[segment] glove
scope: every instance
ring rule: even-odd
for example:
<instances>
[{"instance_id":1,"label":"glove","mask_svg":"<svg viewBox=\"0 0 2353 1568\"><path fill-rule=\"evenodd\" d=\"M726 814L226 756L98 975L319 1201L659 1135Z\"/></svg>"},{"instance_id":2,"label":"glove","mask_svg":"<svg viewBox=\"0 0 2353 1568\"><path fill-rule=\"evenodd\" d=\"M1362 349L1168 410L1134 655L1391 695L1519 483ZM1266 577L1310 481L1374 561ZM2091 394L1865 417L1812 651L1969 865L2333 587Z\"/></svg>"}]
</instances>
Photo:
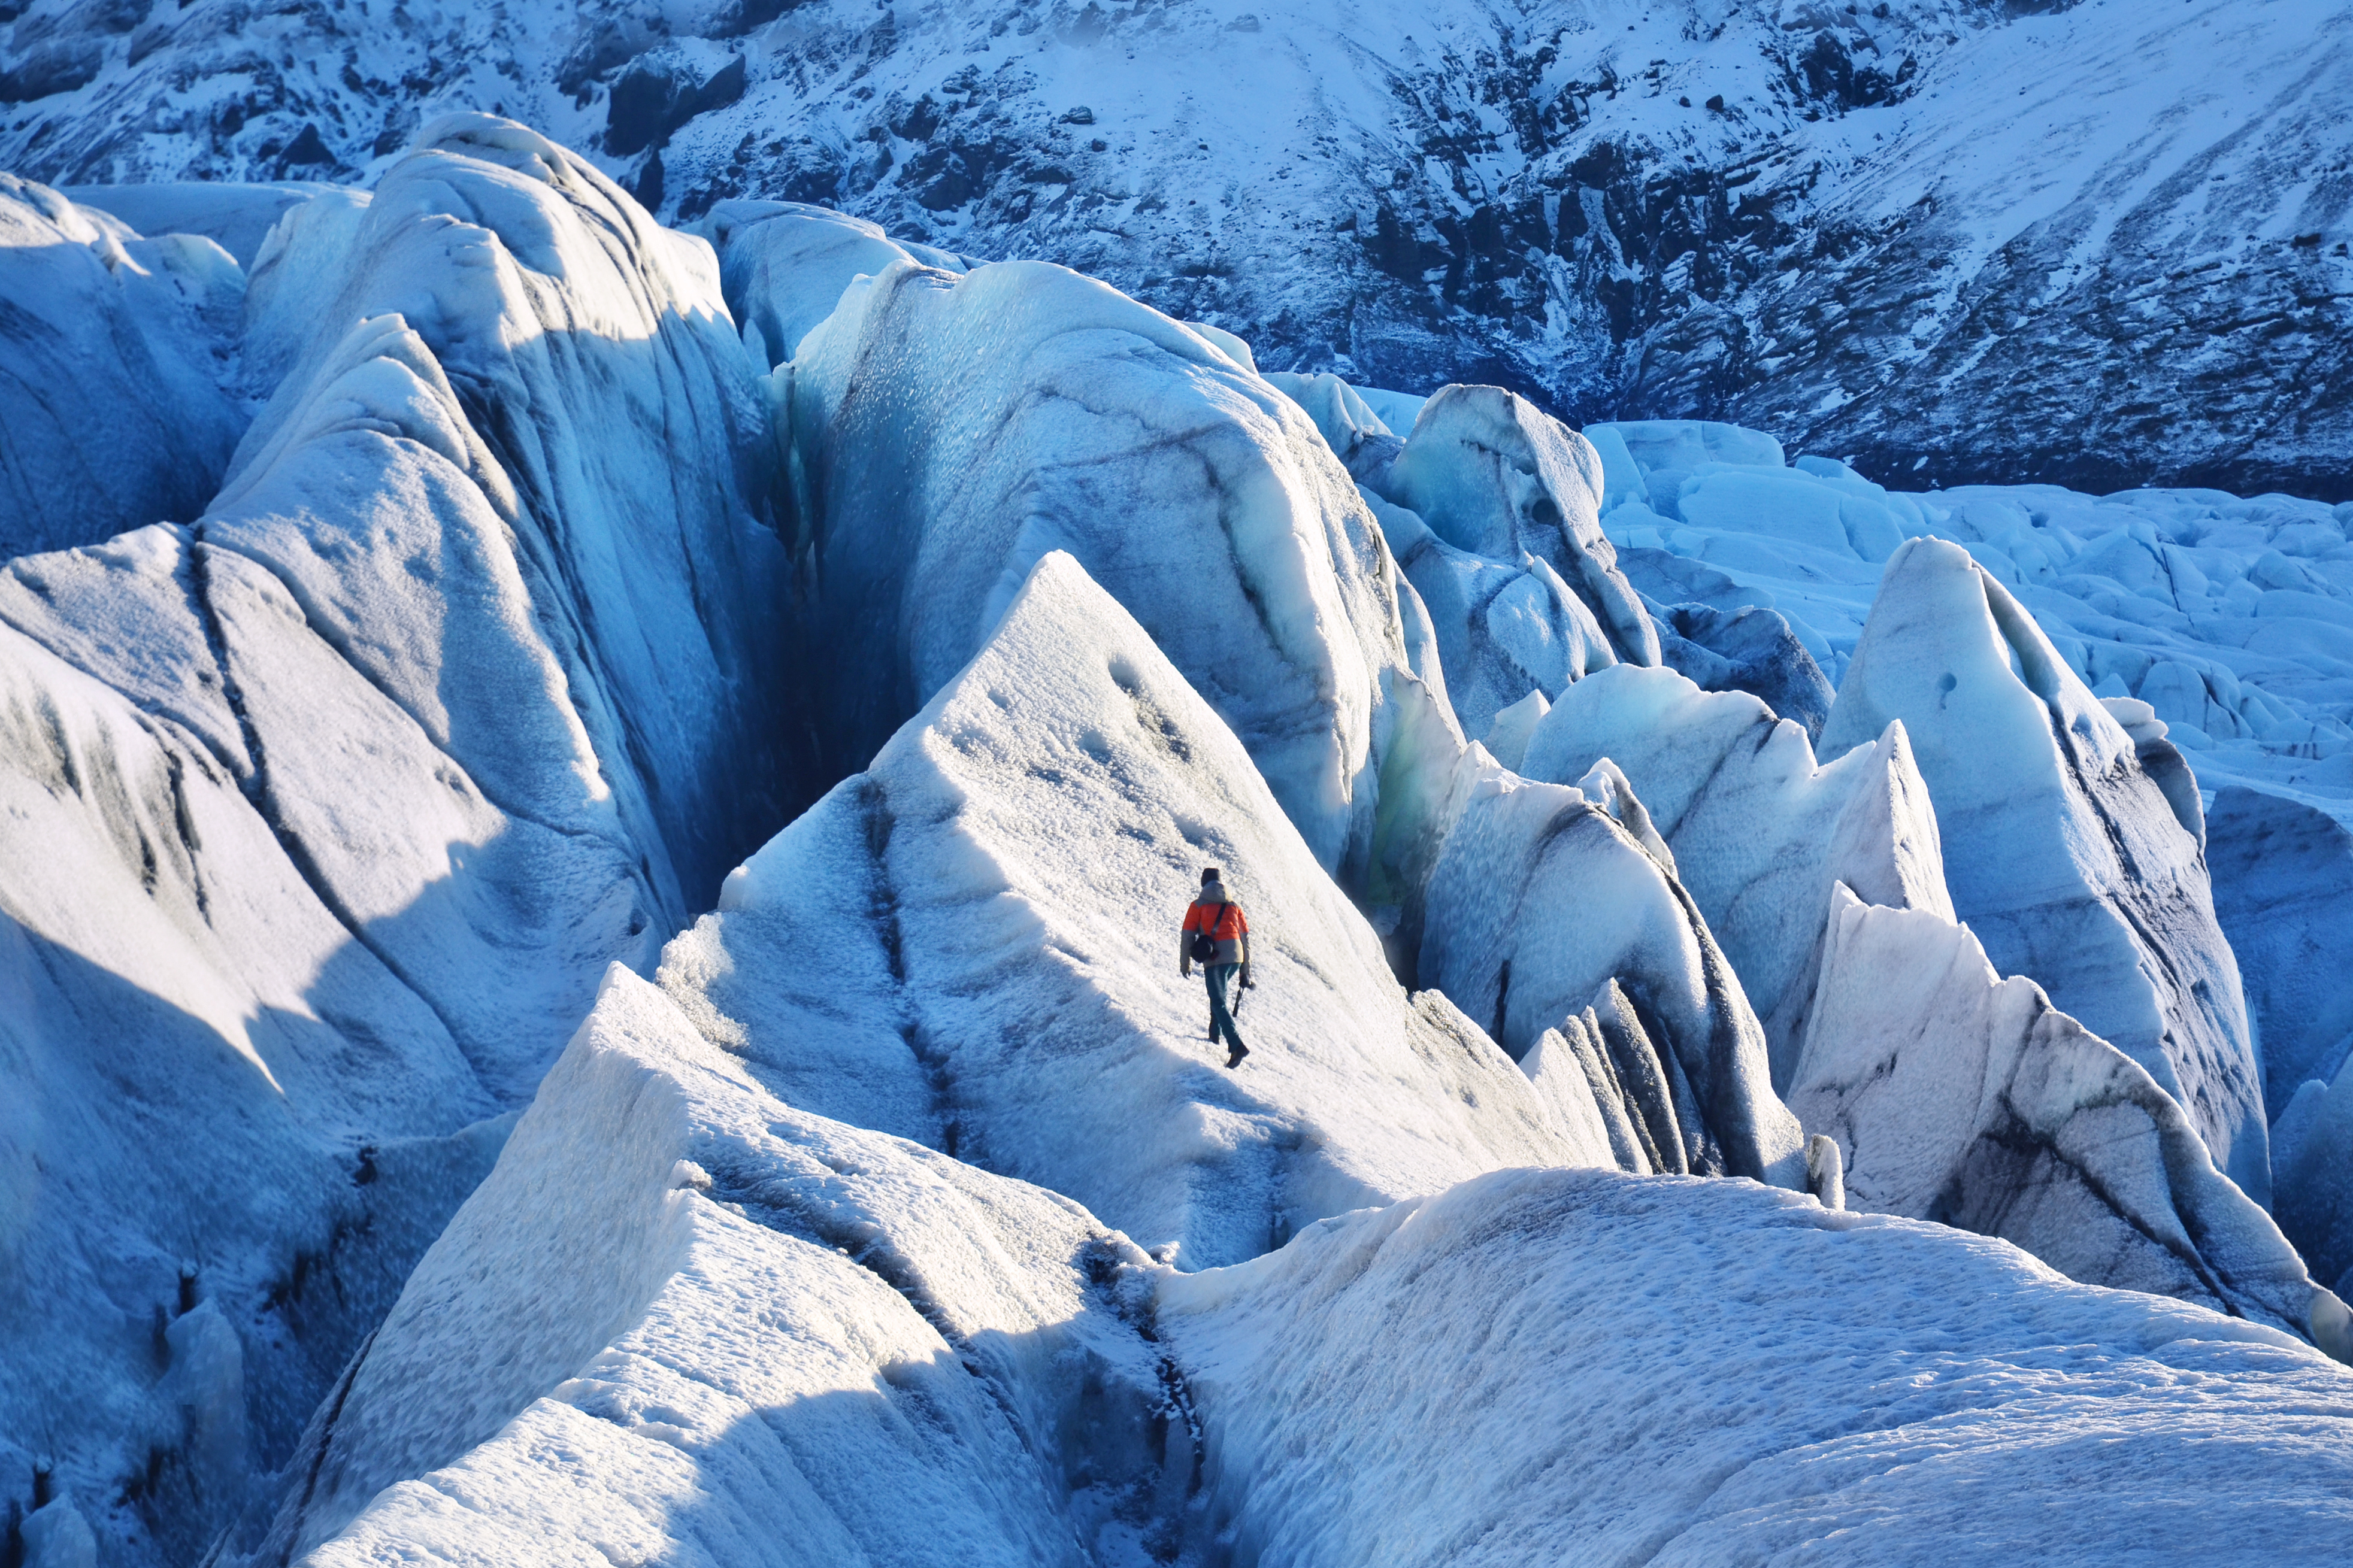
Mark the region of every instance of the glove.
<instances>
[{"instance_id":1,"label":"glove","mask_svg":"<svg viewBox=\"0 0 2353 1568\"><path fill-rule=\"evenodd\" d=\"M1251 973L1250 965L1246 963L1241 966L1240 973L1240 984L1244 990L1254 988L1254 984L1251 978Z\"/></svg>"},{"instance_id":2,"label":"glove","mask_svg":"<svg viewBox=\"0 0 2353 1568\"><path fill-rule=\"evenodd\" d=\"M1192 967L1189 960L1180 960L1180 978L1189 979L1192 972Z\"/></svg>"}]
</instances>

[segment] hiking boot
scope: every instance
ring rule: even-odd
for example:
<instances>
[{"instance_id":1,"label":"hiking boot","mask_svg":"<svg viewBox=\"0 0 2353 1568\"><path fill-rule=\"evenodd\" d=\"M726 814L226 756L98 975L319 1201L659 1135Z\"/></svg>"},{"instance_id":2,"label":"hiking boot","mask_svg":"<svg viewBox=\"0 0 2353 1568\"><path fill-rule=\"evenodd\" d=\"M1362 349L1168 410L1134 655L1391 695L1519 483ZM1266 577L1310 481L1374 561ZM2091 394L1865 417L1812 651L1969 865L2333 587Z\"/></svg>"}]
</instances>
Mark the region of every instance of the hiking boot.
<instances>
[{"instance_id":1,"label":"hiking boot","mask_svg":"<svg viewBox=\"0 0 2353 1568\"><path fill-rule=\"evenodd\" d=\"M1248 1048L1236 1043L1231 1048L1231 1052L1226 1065L1230 1069L1238 1067L1249 1054Z\"/></svg>"}]
</instances>

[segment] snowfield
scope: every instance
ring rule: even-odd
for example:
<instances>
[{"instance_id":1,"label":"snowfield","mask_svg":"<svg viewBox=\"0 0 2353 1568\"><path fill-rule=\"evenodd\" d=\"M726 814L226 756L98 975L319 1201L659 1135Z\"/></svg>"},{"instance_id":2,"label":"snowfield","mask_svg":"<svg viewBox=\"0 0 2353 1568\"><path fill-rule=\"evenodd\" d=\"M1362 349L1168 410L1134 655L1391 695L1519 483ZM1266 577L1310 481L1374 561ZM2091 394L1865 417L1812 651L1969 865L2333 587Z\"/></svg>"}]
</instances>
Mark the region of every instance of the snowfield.
<instances>
[{"instance_id":1,"label":"snowfield","mask_svg":"<svg viewBox=\"0 0 2353 1568\"><path fill-rule=\"evenodd\" d=\"M487 112L391 127L360 185L0 186L0 1552L31 1564L834 1563L2337 1562L2353 1511L2353 507L2193 489L1888 489L1765 431L1696 418L1567 425L1505 385L1356 385L1345 364L1041 260L980 261L965 220L897 231L797 201L649 202L734 103L774 100L785 55L617 16L568 71L557 130L607 115L597 157ZM15 18L7 89L135 110L157 50L198 50L218 0L96 44L39 5ZM1211 864L1250 915L1247 1060L1227 1068L1176 922ZM1969 7L1913 5L1863 23L1792 7L1820 36L2014 37ZM1057 16L1046 54L1207 16L1150 6ZM931 12L870 50L880 94L949 22ZM845 24L824 4L735 21L763 48ZM1221 38L1287 37L1307 22L1218 12ZM519 55L553 72L573 34L523 29ZM1753 16L1722 5L1717 33L1754 54ZM350 16L421 40L454 20ZM283 17L247 41L346 24Z\"/></svg>"}]
</instances>

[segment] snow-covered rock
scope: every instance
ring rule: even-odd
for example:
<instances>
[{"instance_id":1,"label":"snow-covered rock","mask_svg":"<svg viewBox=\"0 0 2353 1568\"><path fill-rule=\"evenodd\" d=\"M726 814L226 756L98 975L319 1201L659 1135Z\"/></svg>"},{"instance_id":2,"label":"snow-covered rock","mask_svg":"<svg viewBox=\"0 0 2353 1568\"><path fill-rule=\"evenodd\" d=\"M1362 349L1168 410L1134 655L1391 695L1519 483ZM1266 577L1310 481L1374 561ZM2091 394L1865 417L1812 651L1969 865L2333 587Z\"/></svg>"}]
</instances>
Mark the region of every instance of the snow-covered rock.
<instances>
[{"instance_id":1,"label":"snow-covered rock","mask_svg":"<svg viewBox=\"0 0 2353 1568\"><path fill-rule=\"evenodd\" d=\"M204 510L246 425L247 412L227 393L246 280L237 262L211 241L181 232L148 238L105 213L78 205L52 189L0 174L0 557L93 542L153 521L189 520Z\"/></svg>"},{"instance_id":2,"label":"snow-covered rock","mask_svg":"<svg viewBox=\"0 0 2353 1568\"><path fill-rule=\"evenodd\" d=\"M2133 1058L2181 1103L2220 1167L2260 1203L2270 1192L2262 1090L2235 960L2216 920L2201 847L2139 757L2137 747L2014 597L1956 544L1918 538L1894 553L1822 737L1822 750L1834 754L1903 721L1936 812L1953 909L1980 942L1999 972L2034 979L2055 1005Z\"/></svg>"},{"instance_id":3,"label":"snow-covered rock","mask_svg":"<svg viewBox=\"0 0 2353 1568\"><path fill-rule=\"evenodd\" d=\"M2267 1111L2274 1122L2304 1083L2335 1079L2353 1055L2353 833L2342 822L2304 803L2240 786L2225 786L2207 815L2207 852L2216 912L2240 964L2250 1009L2257 1024Z\"/></svg>"},{"instance_id":4,"label":"snow-covered rock","mask_svg":"<svg viewBox=\"0 0 2353 1568\"><path fill-rule=\"evenodd\" d=\"M797 1104L838 1120L881 1127L1072 1197L1160 1255L1195 1268L1248 1258L1322 1216L1438 1187L1497 1165L1568 1162L1576 1151L1514 1064L1440 995L1409 996L1390 974L1379 940L1302 841L1240 742L1130 615L1067 553L1040 560L982 649L873 759L731 876L719 908L666 950L660 977L708 1036L743 1054ZM1252 1055L1231 1074L1207 1035L1202 981L1178 976L1177 924L1204 865L1217 865L1251 922L1253 979L1238 1023Z\"/></svg>"},{"instance_id":5,"label":"snow-covered rock","mask_svg":"<svg viewBox=\"0 0 2353 1568\"><path fill-rule=\"evenodd\" d=\"M1972 931L1934 910L1876 908L1841 887L1831 916L1804 1049L1787 1099L1810 1133L1828 1133L1841 1145L1848 1204L1857 1209L1930 1219L2013 1242L2075 1280L2171 1296L2325 1340L2337 1354L2353 1360L2353 1341L2336 1332L2343 1303L2316 1292L2306 1266L2261 1207L2219 1173L2180 1106L2136 1062L2056 1008L2031 979L1999 977Z\"/></svg>"},{"instance_id":6,"label":"snow-covered rock","mask_svg":"<svg viewBox=\"0 0 2353 1568\"><path fill-rule=\"evenodd\" d=\"M1519 1057L1590 1006L1603 1015L1588 1033L1608 1034L1622 1097L1648 1102L1651 1138L1645 1156L1652 1168L1741 1176L1802 1187L1803 1154L1797 1123L1773 1093L1766 1037L1733 970L1667 859L1641 843L1651 830L1621 777L1587 780L1585 788L1526 781L1501 769L1474 746L1459 765L1444 837L1419 909L1418 983L1437 987Z\"/></svg>"},{"instance_id":7,"label":"snow-covered rock","mask_svg":"<svg viewBox=\"0 0 2353 1568\"><path fill-rule=\"evenodd\" d=\"M1786 1084L1801 1044L1815 967L1835 885L1843 880L1878 903L1951 914L1934 813L1900 720L1874 739L1818 766L1803 730L1745 692L1704 692L1674 670L1622 667L1597 674L1564 693L1535 729L1520 770L1530 778L1564 783L1581 778L1606 759L1621 770L1672 855L1675 872L1728 958L1767 1034L1776 1083Z\"/></svg>"},{"instance_id":8,"label":"snow-covered rock","mask_svg":"<svg viewBox=\"0 0 2353 1568\"><path fill-rule=\"evenodd\" d=\"M2181 1303L2072 1285L2010 1247L1902 1219L1824 1212L1811 1198L1747 1186L1591 1172L1510 1172L1482 1177L1433 1197L1325 1222L1276 1254L1236 1268L1159 1280L1157 1323L1202 1421L1208 1522L1241 1559L1312 1565L1651 1562L2204 1563L2246 1553L2316 1565L2340 1557L2348 1514L2341 1480L2353 1430L2353 1374L2278 1331Z\"/></svg>"},{"instance_id":9,"label":"snow-covered rock","mask_svg":"<svg viewBox=\"0 0 2353 1568\"><path fill-rule=\"evenodd\" d=\"M822 683L826 731L839 763L857 767L976 653L1039 557L1065 549L1132 615L1235 731L1322 863L1355 882L1368 856L1395 683L1410 676L1396 568L1356 488L1300 407L1190 330L1091 279L1040 263L1002 263L958 276L902 261L847 290L834 313L802 342L786 375L801 549L817 584L806 658L858 641L881 656Z\"/></svg>"}]
</instances>

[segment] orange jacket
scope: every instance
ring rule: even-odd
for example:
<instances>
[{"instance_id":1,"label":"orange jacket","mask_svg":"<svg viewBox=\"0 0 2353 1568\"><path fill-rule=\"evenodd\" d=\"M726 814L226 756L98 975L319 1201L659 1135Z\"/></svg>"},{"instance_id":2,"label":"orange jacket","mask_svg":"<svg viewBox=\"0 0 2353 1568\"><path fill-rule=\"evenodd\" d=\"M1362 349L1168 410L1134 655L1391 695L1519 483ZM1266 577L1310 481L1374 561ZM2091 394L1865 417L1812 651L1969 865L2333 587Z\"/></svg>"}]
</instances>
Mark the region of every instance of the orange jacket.
<instances>
[{"instance_id":1,"label":"orange jacket","mask_svg":"<svg viewBox=\"0 0 2353 1568\"><path fill-rule=\"evenodd\" d=\"M1188 907L1180 931L1180 952L1187 963L1191 963L1189 940L1196 931L1207 934L1218 942L1218 955L1211 963L1236 963L1248 962L1248 921L1240 907L1229 900L1214 902L1198 900Z\"/></svg>"}]
</instances>

